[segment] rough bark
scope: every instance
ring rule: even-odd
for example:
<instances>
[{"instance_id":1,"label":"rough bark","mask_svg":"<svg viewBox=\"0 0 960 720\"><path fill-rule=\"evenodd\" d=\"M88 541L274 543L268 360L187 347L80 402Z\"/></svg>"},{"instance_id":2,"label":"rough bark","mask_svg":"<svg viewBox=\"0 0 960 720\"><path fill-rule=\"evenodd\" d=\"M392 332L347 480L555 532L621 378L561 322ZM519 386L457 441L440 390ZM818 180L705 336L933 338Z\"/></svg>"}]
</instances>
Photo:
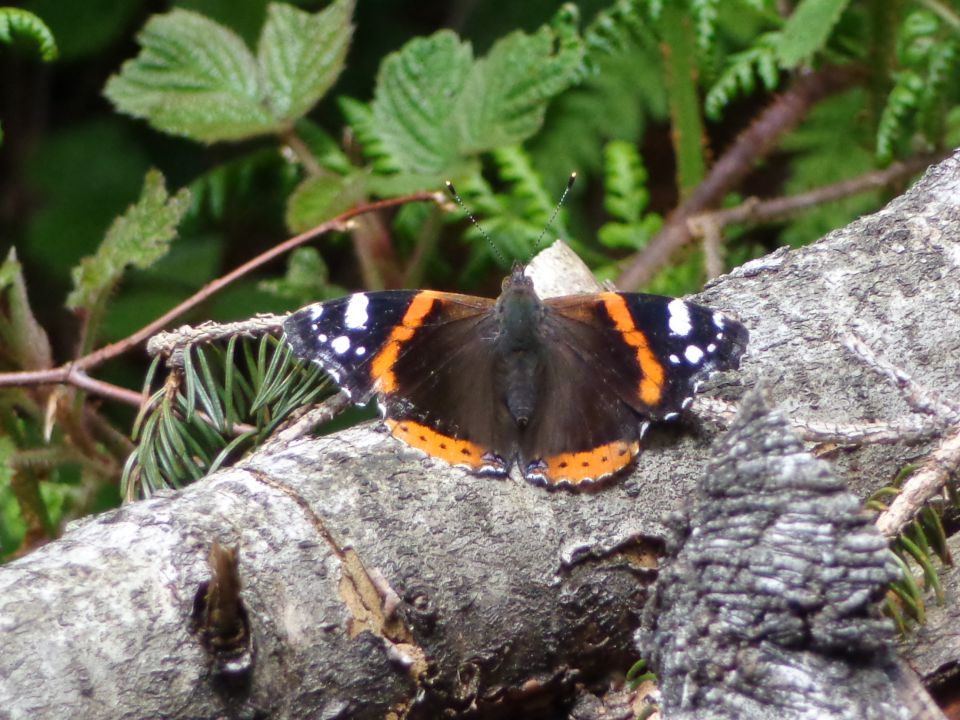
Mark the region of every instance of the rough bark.
<instances>
[{"instance_id":1,"label":"rough bark","mask_svg":"<svg viewBox=\"0 0 960 720\"><path fill-rule=\"evenodd\" d=\"M826 463L809 454L781 416L770 412L757 390L745 397L734 425L715 446L688 519L678 523L663 562L654 598L646 607L644 629L638 633L638 647L658 670L664 716L673 720L763 720L775 713L780 720L831 718L838 720L943 720L910 671L901 665L893 651L893 623L880 615L879 605L889 585L901 576L882 535L861 510L861 505Z\"/></svg>"},{"instance_id":2,"label":"rough bark","mask_svg":"<svg viewBox=\"0 0 960 720\"><path fill-rule=\"evenodd\" d=\"M417 456L373 425L266 448L176 494L135 503L72 527L62 539L0 569L0 717L192 717L360 718L389 716L436 717L444 710L534 718L572 695L575 684L627 667L637 657L630 640L655 576L656 557L668 533L663 518L689 504L717 429L690 422L654 430L634 472L593 493L548 492L517 479L499 481L477 478ZM911 414L900 394L847 351L841 337L851 328L879 354L937 390L960 398L956 359L960 346L960 157L955 156L929 171L916 187L881 210L801 250L776 252L722 277L696 299L738 316L751 330L751 347L740 372L715 379L705 392L733 401L762 378L773 403L794 419L844 424L880 420L899 422ZM206 558L214 541L239 548L239 572L256 655L248 686L220 684L191 622L197 590L211 576ZM837 447L827 455L836 473L861 497L931 450L931 443Z\"/></svg>"}]
</instances>

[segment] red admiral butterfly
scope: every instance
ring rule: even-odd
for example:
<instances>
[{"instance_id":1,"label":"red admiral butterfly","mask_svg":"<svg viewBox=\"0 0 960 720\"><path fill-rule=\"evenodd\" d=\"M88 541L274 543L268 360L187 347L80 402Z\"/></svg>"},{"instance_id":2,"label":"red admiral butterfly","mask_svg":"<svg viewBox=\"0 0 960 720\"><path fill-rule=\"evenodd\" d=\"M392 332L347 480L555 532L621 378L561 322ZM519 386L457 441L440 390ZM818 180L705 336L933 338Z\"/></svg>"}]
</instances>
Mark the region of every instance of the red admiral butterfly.
<instances>
[{"instance_id":1,"label":"red admiral butterfly","mask_svg":"<svg viewBox=\"0 0 960 720\"><path fill-rule=\"evenodd\" d=\"M748 331L739 323L711 309L678 299L635 293L608 292L541 299L519 263L504 281L498 300L426 290L402 290L362 293L305 307L284 321L285 336L296 355L318 362L358 406L374 397L392 435L429 455L478 474L503 476L516 460L526 480L540 484L575 486L608 477L624 469L640 451L640 441L651 420L671 420L690 404L698 383L713 371L736 368L748 341Z\"/></svg>"}]
</instances>

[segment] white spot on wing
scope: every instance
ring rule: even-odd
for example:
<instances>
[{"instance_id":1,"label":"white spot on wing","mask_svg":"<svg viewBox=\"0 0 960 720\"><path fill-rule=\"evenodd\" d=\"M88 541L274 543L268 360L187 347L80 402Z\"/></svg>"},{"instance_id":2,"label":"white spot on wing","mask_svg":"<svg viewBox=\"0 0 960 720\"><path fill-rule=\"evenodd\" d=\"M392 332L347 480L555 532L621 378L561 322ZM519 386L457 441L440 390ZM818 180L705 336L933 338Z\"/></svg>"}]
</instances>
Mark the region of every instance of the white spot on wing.
<instances>
[{"instance_id":1,"label":"white spot on wing","mask_svg":"<svg viewBox=\"0 0 960 720\"><path fill-rule=\"evenodd\" d=\"M354 351L357 356L362 356L366 353L366 348L362 346L358 346Z\"/></svg>"},{"instance_id":2,"label":"white spot on wing","mask_svg":"<svg viewBox=\"0 0 960 720\"><path fill-rule=\"evenodd\" d=\"M684 355L687 361L691 364L698 364L703 359L704 355L703 351L698 347L694 345L690 345L684 350Z\"/></svg>"},{"instance_id":3,"label":"white spot on wing","mask_svg":"<svg viewBox=\"0 0 960 720\"><path fill-rule=\"evenodd\" d=\"M674 299L667 305L669 316L669 327L672 333L676 335L686 337L692 330L692 324L689 309L686 303L679 299Z\"/></svg>"},{"instance_id":4,"label":"white spot on wing","mask_svg":"<svg viewBox=\"0 0 960 720\"><path fill-rule=\"evenodd\" d=\"M716 351L717 347L714 343L710 343L707 347L707 351L710 353L714 353Z\"/></svg>"},{"instance_id":5,"label":"white spot on wing","mask_svg":"<svg viewBox=\"0 0 960 720\"><path fill-rule=\"evenodd\" d=\"M724 327L725 319L723 315L718 312L714 312L712 317L713 323L717 329L721 329Z\"/></svg>"},{"instance_id":6,"label":"white spot on wing","mask_svg":"<svg viewBox=\"0 0 960 720\"><path fill-rule=\"evenodd\" d=\"M319 342L324 343L326 343L329 337L325 334L319 334L318 337Z\"/></svg>"},{"instance_id":7,"label":"white spot on wing","mask_svg":"<svg viewBox=\"0 0 960 720\"><path fill-rule=\"evenodd\" d=\"M680 363L680 359L677 355L673 354L672 353L669 357L669 361L673 364L675 365Z\"/></svg>"},{"instance_id":8,"label":"white spot on wing","mask_svg":"<svg viewBox=\"0 0 960 720\"><path fill-rule=\"evenodd\" d=\"M369 303L368 297L362 293L357 293L352 295L347 305L344 321L346 327L352 329L360 329L365 327L368 319L368 314L367 310Z\"/></svg>"},{"instance_id":9,"label":"white spot on wing","mask_svg":"<svg viewBox=\"0 0 960 720\"><path fill-rule=\"evenodd\" d=\"M344 335L340 335L331 342L331 346L335 353L342 355L350 349L350 341L348 337Z\"/></svg>"},{"instance_id":10,"label":"white spot on wing","mask_svg":"<svg viewBox=\"0 0 960 720\"><path fill-rule=\"evenodd\" d=\"M316 304L310 307L310 314L311 318L315 321L319 319L322 315L324 309L322 304Z\"/></svg>"}]
</instances>

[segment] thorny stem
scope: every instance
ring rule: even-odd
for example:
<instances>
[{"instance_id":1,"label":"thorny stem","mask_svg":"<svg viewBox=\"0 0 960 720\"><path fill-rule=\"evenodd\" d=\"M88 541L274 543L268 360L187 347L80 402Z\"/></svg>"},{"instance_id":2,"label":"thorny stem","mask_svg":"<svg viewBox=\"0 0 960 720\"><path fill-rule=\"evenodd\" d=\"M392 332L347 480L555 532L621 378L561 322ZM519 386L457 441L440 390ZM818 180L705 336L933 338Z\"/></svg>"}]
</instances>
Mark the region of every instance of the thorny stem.
<instances>
[{"instance_id":1,"label":"thorny stem","mask_svg":"<svg viewBox=\"0 0 960 720\"><path fill-rule=\"evenodd\" d=\"M747 129L741 134L712 167L707 176L671 214L665 224L644 249L627 260L625 269L617 280L618 287L627 290L636 289L651 279L657 271L667 263L672 253L692 239L686 220L715 205L751 171L757 161L770 153L783 135L796 126L813 106L828 96L849 88L859 79L859 74L847 67L827 66L817 71L801 73L789 88L769 105Z\"/></svg>"}]
</instances>

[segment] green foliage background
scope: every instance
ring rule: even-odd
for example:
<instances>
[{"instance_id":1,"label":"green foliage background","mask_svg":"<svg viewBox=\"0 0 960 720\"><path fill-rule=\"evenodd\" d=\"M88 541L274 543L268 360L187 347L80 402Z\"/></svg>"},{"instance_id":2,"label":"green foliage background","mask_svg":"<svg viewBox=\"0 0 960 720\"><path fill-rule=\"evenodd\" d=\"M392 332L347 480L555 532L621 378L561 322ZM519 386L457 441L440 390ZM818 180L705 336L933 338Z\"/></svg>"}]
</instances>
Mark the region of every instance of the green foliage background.
<instances>
[{"instance_id":1,"label":"green foliage background","mask_svg":"<svg viewBox=\"0 0 960 720\"><path fill-rule=\"evenodd\" d=\"M580 179L550 231L573 245L602 278L616 277L622 261L644 248L679 201L693 194L725 147L799 74L844 68L858 79L846 90L820 101L739 186L725 188L728 205L761 188L766 196L796 193L858 175L912 154L955 145L958 120L957 50L960 4L954 0L878 3L867 0L797 0L788 16L774 0L633 0L437 2L301 0L292 4L195 0L146 4L129 0L30 0L20 9L0 9L0 98L0 235L5 262L0 269L0 372L50 368L127 336L215 278L290 236L365 202L455 183L494 241L494 251L460 213L421 203L360 221L347 232L330 234L221 292L180 321L229 320L282 311L351 289L409 285L494 294L506 262L528 258L572 169ZM94 402L77 389L43 386L0 389L0 557L57 532L64 519L117 503L120 473L131 450L132 410ZM231 423L252 422L251 443L291 409L292 395L281 395L272 344L197 356L199 385L185 390L186 406L154 397L176 427L153 423L158 442L192 442L193 402L207 396L206 412L223 420L193 453L217 464L238 448ZM801 245L883 203L876 189L770 226L727 228L727 263L734 264L784 244ZM649 287L675 295L696 290L705 279L700 251L690 246L656 276ZM147 366L138 350L97 370L98 379L139 390ZM148 476L162 478L162 467L150 466Z\"/></svg>"}]
</instances>

